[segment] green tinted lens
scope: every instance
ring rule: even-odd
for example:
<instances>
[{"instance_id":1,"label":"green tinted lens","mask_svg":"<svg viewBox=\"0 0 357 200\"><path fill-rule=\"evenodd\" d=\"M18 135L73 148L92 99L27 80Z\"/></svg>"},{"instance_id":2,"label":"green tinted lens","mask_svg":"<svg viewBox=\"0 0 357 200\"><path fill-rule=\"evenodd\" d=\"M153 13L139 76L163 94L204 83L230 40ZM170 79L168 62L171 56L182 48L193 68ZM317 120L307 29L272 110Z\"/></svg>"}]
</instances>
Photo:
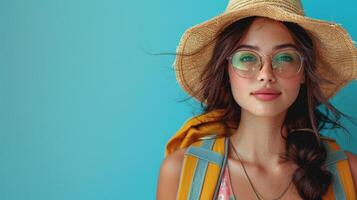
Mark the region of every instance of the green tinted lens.
<instances>
[{"instance_id":1,"label":"green tinted lens","mask_svg":"<svg viewBox=\"0 0 357 200\"><path fill-rule=\"evenodd\" d=\"M254 71L257 66L258 66L259 62L259 57L255 54L253 52L247 51L239 51L235 53L232 58L232 64L235 68L235 69L246 72Z\"/></svg>"},{"instance_id":2,"label":"green tinted lens","mask_svg":"<svg viewBox=\"0 0 357 200\"><path fill-rule=\"evenodd\" d=\"M288 76L296 74L301 66L302 62L301 58L298 52L294 50L286 50L278 53L273 57L272 64L274 70L282 75Z\"/></svg>"}]
</instances>

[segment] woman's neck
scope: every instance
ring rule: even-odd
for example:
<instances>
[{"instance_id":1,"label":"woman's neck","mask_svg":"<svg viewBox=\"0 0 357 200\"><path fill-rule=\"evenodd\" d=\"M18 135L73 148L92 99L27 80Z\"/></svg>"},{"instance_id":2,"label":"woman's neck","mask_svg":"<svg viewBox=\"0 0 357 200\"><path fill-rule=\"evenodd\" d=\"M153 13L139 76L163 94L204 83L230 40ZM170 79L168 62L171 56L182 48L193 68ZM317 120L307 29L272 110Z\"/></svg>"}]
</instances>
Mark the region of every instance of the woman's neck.
<instances>
[{"instance_id":1,"label":"woman's neck","mask_svg":"<svg viewBox=\"0 0 357 200\"><path fill-rule=\"evenodd\" d=\"M282 137L280 131L282 131L282 135L286 135L286 131L285 127L281 130L282 125L285 117L285 113L282 113L276 116L272 117L262 117L253 115L246 111L242 110L239 126L231 137L231 141L244 161L250 163L254 165L263 166L266 168L277 170L281 164L281 160L279 157L279 153L285 152L285 141Z\"/></svg>"}]
</instances>

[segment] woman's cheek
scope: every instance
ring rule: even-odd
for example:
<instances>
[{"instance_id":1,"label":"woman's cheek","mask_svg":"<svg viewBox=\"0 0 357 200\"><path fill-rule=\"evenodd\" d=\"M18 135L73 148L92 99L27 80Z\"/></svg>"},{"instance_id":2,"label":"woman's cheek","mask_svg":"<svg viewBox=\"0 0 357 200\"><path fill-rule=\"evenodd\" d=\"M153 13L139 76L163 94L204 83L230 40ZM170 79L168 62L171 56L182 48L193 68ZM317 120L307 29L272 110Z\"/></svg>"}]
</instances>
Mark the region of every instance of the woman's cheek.
<instances>
[{"instance_id":1,"label":"woman's cheek","mask_svg":"<svg viewBox=\"0 0 357 200\"><path fill-rule=\"evenodd\" d=\"M299 94L301 86L300 80L295 80L291 82L287 82L285 85L286 87L284 89L286 94L289 94L288 97L290 101L290 104L294 104L292 103L295 102L296 99Z\"/></svg>"},{"instance_id":2,"label":"woman's cheek","mask_svg":"<svg viewBox=\"0 0 357 200\"><path fill-rule=\"evenodd\" d=\"M249 89L253 83L251 83L248 79L244 79L239 77L234 77L236 78L231 79L231 87L233 96L237 104L238 104L242 107L244 107L245 102L250 100L248 100L251 91Z\"/></svg>"}]
</instances>

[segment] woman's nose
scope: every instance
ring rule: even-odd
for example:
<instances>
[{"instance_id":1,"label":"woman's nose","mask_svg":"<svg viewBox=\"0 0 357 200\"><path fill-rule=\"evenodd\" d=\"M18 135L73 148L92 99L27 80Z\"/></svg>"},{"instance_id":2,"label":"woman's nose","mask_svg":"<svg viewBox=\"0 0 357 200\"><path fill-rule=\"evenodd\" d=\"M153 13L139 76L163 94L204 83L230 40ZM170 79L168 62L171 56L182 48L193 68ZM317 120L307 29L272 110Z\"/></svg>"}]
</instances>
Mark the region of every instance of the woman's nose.
<instances>
[{"instance_id":1,"label":"woman's nose","mask_svg":"<svg viewBox=\"0 0 357 200\"><path fill-rule=\"evenodd\" d=\"M260 71L259 70L258 75L257 77L258 81L264 81L275 82L276 80L276 78L274 72L272 68L271 62L267 61L265 62L264 62L262 67Z\"/></svg>"}]
</instances>

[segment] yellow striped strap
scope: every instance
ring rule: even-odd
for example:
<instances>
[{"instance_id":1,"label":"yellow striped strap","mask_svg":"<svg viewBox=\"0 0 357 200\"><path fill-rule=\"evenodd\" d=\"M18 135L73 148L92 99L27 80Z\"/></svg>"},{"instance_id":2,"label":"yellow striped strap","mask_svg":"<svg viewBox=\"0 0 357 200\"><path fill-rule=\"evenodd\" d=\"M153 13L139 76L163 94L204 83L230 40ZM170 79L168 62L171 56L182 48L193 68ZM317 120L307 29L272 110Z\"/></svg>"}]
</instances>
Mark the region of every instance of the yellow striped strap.
<instances>
[{"instance_id":1,"label":"yellow striped strap","mask_svg":"<svg viewBox=\"0 0 357 200\"><path fill-rule=\"evenodd\" d=\"M347 199L345 191L341 181L342 181L337 168L337 164L338 162L343 160L347 160L347 157L345 153L342 149L334 150L332 149L327 141L328 140L322 140L322 144L325 146L327 153L327 157L324 166L326 166L328 171L330 171L333 175L333 185L332 183L333 192L335 199L342 200Z\"/></svg>"},{"instance_id":2,"label":"yellow striped strap","mask_svg":"<svg viewBox=\"0 0 357 200\"><path fill-rule=\"evenodd\" d=\"M221 180L223 173L222 167L226 160L227 145L226 144L228 140L224 137L217 138L214 136L207 138L200 138L203 140L195 142L189 146L185 153L185 157L181 174L178 194L177 199L180 200L187 199L191 200L208 199L213 199L217 195L218 191L217 189Z\"/></svg>"},{"instance_id":3,"label":"yellow striped strap","mask_svg":"<svg viewBox=\"0 0 357 200\"><path fill-rule=\"evenodd\" d=\"M195 200L199 199L202 189L202 188L208 165L208 162L210 162L210 159L214 158L214 162L212 163L216 163L217 159L222 160L222 156L218 157L214 152L210 151L212 149L215 139L206 139L199 148L197 147L189 147L189 155L197 156L195 157L199 158L199 159L195 169L195 172L193 177L191 189L188 195L188 199L191 200Z\"/></svg>"}]
</instances>

